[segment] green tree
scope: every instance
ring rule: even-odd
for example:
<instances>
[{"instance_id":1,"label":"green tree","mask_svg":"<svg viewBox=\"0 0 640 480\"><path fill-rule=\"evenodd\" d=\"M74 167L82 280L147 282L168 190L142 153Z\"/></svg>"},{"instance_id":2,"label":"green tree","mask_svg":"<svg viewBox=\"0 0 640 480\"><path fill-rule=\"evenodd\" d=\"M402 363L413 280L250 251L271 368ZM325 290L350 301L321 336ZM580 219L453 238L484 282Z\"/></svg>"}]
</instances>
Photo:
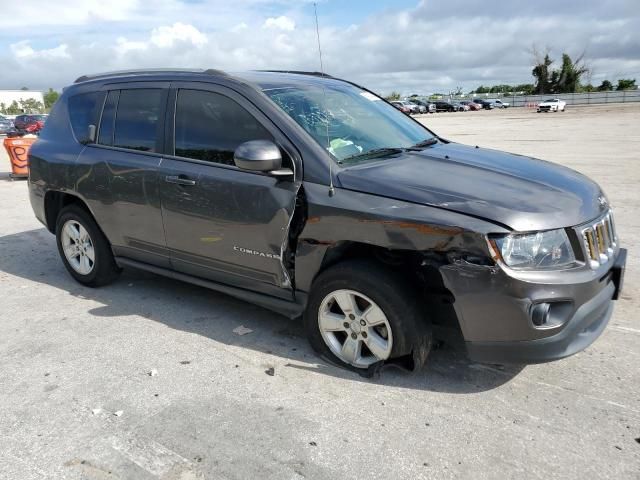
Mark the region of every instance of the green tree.
<instances>
[{"instance_id":1,"label":"green tree","mask_svg":"<svg viewBox=\"0 0 640 480\"><path fill-rule=\"evenodd\" d=\"M389 101L396 101L401 99L401 95L399 92L393 91L393 92L386 96L385 99Z\"/></svg>"},{"instance_id":2,"label":"green tree","mask_svg":"<svg viewBox=\"0 0 640 480\"><path fill-rule=\"evenodd\" d=\"M637 88L636 84L636 80L635 78L633 79L619 79L618 82L618 86L617 84L616 90L620 91L623 90L630 90L635 89Z\"/></svg>"},{"instance_id":3,"label":"green tree","mask_svg":"<svg viewBox=\"0 0 640 480\"><path fill-rule=\"evenodd\" d=\"M593 92L597 89L590 83L581 87L580 91L585 92Z\"/></svg>"},{"instance_id":4,"label":"green tree","mask_svg":"<svg viewBox=\"0 0 640 480\"><path fill-rule=\"evenodd\" d=\"M28 91L29 89L28 87L24 86L20 88L22 89L20 90L24 91Z\"/></svg>"},{"instance_id":5,"label":"green tree","mask_svg":"<svg viewBox=\"0 0 640 480\"><path fill-rule=\"evenodd\" d=\"M545 53L544 57L540 59L540 55L534 47L533 52L536 64L532 70L532 76L536 79L535 88L535 93L542 94L550 92L552 83L550 68L554 61L549 56L549 52Z\"/></svg>"},{"instance_id":6,"label":"green tree","mask_svg":"<svg viewBox=\"0 0 640 480\"><path fill-rule=\"evenodd\" d=\"M59 97L59 93L51 88L49 88L49 90L43 95L44 101L44 105L47 110L50 110L53 105L55 102Z\"/></svg>"},{"instance_id":7,"label":"green tree","mask_svg":"<svg viewBox=\"0 0 640 480\"><path fill-rule=\"evenodd\" d=\"M574 62L569 55L565 53L562 54L562 66L558 69L552 69L551 67L554 61L546 51L543 58L534 47L533 52L536 63L532 71L532 75L536 80L535 89L535 93L541 94L550 93L568 93L580 90L580 79L590 71L584 62L584 54L581 54Z\"/></svg>"},{"instance_id":8,"label":"green tree","mask_svg":"<svg viewBox=\"0 0 640 480\"><path fill-rule=\"evenodd\" d=\"M526 95L528 95L533 94L535 90L535 86L532 84L521 84L514 87L513 86L513 90L516 94L521 92Z\"/></svg>"},{"instance_id":9,"label":"green tree","mask_svg":"<svg viewBox=\"0 0 640 480\"><path fill-rule=\"evenodd\" d=\"M581 77L589 71L588 67L583 62L584 54L580 55L576 61L574 62L568 54L563 53L562 58L562 65L560 70L558 71L557 78L554 83L554 90L558 93L567 93L579 91Z\"/></svg>"},{"instance_id":10,"label":"green tree","mask_svg":"<svg viewBox=\"0 0 640 480\"><path fill-rule=\"evenodd\" d=\"M597 87L597 90L600 91L609 91L613 90L613 84L608 80L604 80L601 84L601 85Z\"/></svg>"},{"instance_id":11,"label":"green tree","mask_svg":"<svg viewBox=\"0 0 640 480\"><path fill-rule=\"evenodd\" d=\"M19 104L15 100L7 107L5 107L4 112L5 113L9 115L17 115L23 113L23 112Z\"/></svg>"},{"instance_id":12,"label":"green tree","mask_svg":"<svg viewBox=\"0 0 640 480\"><path fill-rule=\"evenodd\" d=\"M485 93L490 93L490 88L482 85L479 86L479 87L475 89L476 90L469 93L472 93L482 94Z\"/></svg>"},{"instance_id":13,"label":"green tree","mask_svg":"<svg viewBox=\"0 0 640 480\"><path fill-rule=\"evenodd\" d=\"M510 85L506 85L502 84L504 85L495 85L490 88L488 93L504 93L512 91L512 87Z\"/></svg>"},{"instance_id":14,"label":"green tree","mask_svg":"<svg viewBox=\"0 0 640 480\"><path fill-rule=\"evenodd\" d=\"M30 99L19 100L20 107L24 112L31 113L43 113L44 109L44 104L32 98L28 98Z\"/></svg>"}]
</instances>

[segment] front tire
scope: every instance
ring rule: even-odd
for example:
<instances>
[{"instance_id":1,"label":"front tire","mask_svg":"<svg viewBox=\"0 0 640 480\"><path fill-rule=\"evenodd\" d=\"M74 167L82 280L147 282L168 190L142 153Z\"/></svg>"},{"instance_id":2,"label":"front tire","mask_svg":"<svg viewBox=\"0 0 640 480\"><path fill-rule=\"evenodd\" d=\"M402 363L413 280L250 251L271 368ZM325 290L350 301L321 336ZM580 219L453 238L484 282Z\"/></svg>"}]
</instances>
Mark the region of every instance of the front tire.
<instances>
[{"instance_id":1,"label":"front tire","mask_svg":"<svg viewBox=\"0 0 640 480\"><path fill-rule=\"evenodd\" d=\"M56 240L59 253L66 268L74 279L85 286L94 287L102 286L110 283L118 277L120 270L114 259L110 244L90 214L84 209L76 205L69 205L60 212L56 224Z\"/></svg>"},{"instance_id":2,"label":"front tire","mask_svg":"<svg viewBox=\"0 0 640 480\"><path fill-rule=\"evenodd\" d=\"M321 356L344 367L361 372L369 371L392 359L413 355L413 369L423 365L431 345L432 338L430 324L422 315L422 310L412 285L396 273L366 261L349 261L330 268L319 275L313 284L304 317L305 328L310 344Z\"/></svg>"}]
</instances>

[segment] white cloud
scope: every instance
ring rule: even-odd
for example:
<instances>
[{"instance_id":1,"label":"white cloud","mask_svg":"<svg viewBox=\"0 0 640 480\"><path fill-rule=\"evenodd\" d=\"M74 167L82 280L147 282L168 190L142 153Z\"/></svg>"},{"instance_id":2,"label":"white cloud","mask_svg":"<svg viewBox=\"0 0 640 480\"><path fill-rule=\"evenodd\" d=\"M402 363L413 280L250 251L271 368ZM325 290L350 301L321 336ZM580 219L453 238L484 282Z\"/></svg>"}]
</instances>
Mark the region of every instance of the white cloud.
<instances>
[{"instance_id":1,"label":"white cloud","mask_svg":"<svg viewBox=\"0 0 640 480\"><path fill-rule=\"evenodd\" d=\"M30 60L37 59L52 59L71 58L69 53L67 44L61 44L55 48L36 50L33 49L29 41L25 40L10 45L10 48L14 55L18 59Z\"/></svg>"},{"instance_id":2,"label":"white cloud","mask_svg":"<svg viewBox=\"0 0 640 480\"><path fill-rule=\"evenodd\" d=\"M231 32L236 33L238 33L246 30L250 27L245 22L241 22L230 29Z\"/></svg>"},{"instance_id":3,"label":"white cloud","mask_svg":"<svg viewBox=\"0 0 640 480\"><path fill-rule=\"evenodd\" d=\"M266 19L263 26L265 28L269 28L278 29L286 31L293 31L295 28L295 24L294 20L286 16L280 16L278 17L271 17Z\"/></svg>"},{"instance_id":4,"label":"white cloud","mask_svg":"<svg viewBox=\"0 0 640 480\"><path fill-rule=\"evenodd\" d=\"M5 2L8 4L2 6L2 15L0 15L0 27L4 29L25 25L34 26L69 25L82 25L96 20L117 21L125 21L130 18L134 11L140 7L140 0L111 0L107 3L102 0L66 0L52 4L51 0L30 0L26 2Z\"/></svg>"},{"instance_id":5,"label":"white cloud","mask_svg":"<svg viewBox=\"0 0 640 480\"><path fill-rule=\"evenodd\" d=\"M116 41L116 48L119 55L124 55L131 51L142 50L146 50L148 47L148 43L143 41L130 41L123 37L118 37Z\"/></svg>"},{"instance_id":6,"label":"white cloud","mask_svg":"<svg viewBox=\"0 0 640 480\"><path fill-rule=\"evenodd\" d=\"M197 47L201 47L208 42L207 37L194 26L178 22L170 26L162 26L154 29L151 33L150 42L155 45L162 48L171 47L176 43L189 43Z\"/></svg>"},{"instance_id":7,"label":"white cloud","mask_svg":"<svg viewBox=\"0 0 640 480\"><path fill-rule=\"evenodd\" d=\"M586 49L586 59L593 68L592 82L596 85L606 77L615 82L619 78L640 78L640 38L634 33L640 30L640 10L629 7L631 0L608 0L606 8L599 4L578 5L578 1L541 0L534 8L496 0L477 6L462 0L427 0L410 10L397 8L378 15L353 15L348 25L335 25L321 17L321 35L324 65L328 73L355 81L384 94L397 89L405 93L428 93L462 87L469 90L481 84L522 83L532 82L530 49L533 44L552 47L552 57L558 61L563 50L576 56ZM17 21L18 7L10 7L0 17L0 51L0 88L18 88L28 82L30 88L60 88L82 74L117 69L153 67L185 67L218 68L231 71L272 68L281 69L315 70L319 68L312 7L299 0L273 0L265 7L267 0L204 0L184 5L182 0L156 0L149 9L149 3L138 0L114 0L125 13L108 11L113 7L98 9L99 0L67 0L53 15L42 15L46 9L31 13L29 30ZM30 0L24 8L49 4L44 0ZM70 5L83 12L70 12Z\"/></svg>"}]
</instances>

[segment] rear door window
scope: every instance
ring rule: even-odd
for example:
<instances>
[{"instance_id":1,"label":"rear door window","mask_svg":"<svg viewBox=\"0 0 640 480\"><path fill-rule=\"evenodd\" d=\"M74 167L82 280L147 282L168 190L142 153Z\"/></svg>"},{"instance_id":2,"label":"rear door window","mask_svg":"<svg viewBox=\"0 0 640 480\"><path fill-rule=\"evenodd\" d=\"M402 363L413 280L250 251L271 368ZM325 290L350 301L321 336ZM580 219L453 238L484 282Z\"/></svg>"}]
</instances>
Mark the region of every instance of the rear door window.
<instances>
[{"instance_id":1,"label":"rear door window","mask_svg":"<svg viewBox=\"0 0 640 480\"><path fill-rule=\"evenodd\" d=\"M93 125L97 126L99 114L103 104L105 92L90 92L76 95L69 98L68 103L69 116L74 136L81 143L85 143L90 140L89 135L89 125ZM33 118L34 122L38 118Z\"/></svg>"},{"instance_id":2,"label":"rear door window","mask_svg":"<svg viewBox=\"0 0 640 480\"><path fill-rule=\"evenodd\" d=\"M160 118L161 108L161 102L163 95L163 89L133 89L129 90L121 90L116 113L113 146L147 152L157 152L158 148L161 128L163 123Z\"/></svg>"}]
</instances>

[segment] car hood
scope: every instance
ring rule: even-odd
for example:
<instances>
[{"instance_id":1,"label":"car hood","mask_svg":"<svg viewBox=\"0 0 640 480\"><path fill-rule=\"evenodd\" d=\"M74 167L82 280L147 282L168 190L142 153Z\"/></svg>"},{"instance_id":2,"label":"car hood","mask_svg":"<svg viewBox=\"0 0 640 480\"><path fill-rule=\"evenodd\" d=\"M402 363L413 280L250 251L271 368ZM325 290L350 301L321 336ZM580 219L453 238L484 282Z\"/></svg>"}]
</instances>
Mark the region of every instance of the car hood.
<instances>
[{"instance_id":1,"label":"car hood","mask_svg":"<svg viewBox=\"0 0 640 480\"><path fill-rule=\"evenodd\" d=\"M451 143L440 143L420 151L402 153L371 162L346 167L337 174L342 188L436 207L483 218L519 231L544 230L578 225L596 218L607 208L604 195L596 183L576 171L548 162L514 154Z\"/></svg>"}]
</instances>

